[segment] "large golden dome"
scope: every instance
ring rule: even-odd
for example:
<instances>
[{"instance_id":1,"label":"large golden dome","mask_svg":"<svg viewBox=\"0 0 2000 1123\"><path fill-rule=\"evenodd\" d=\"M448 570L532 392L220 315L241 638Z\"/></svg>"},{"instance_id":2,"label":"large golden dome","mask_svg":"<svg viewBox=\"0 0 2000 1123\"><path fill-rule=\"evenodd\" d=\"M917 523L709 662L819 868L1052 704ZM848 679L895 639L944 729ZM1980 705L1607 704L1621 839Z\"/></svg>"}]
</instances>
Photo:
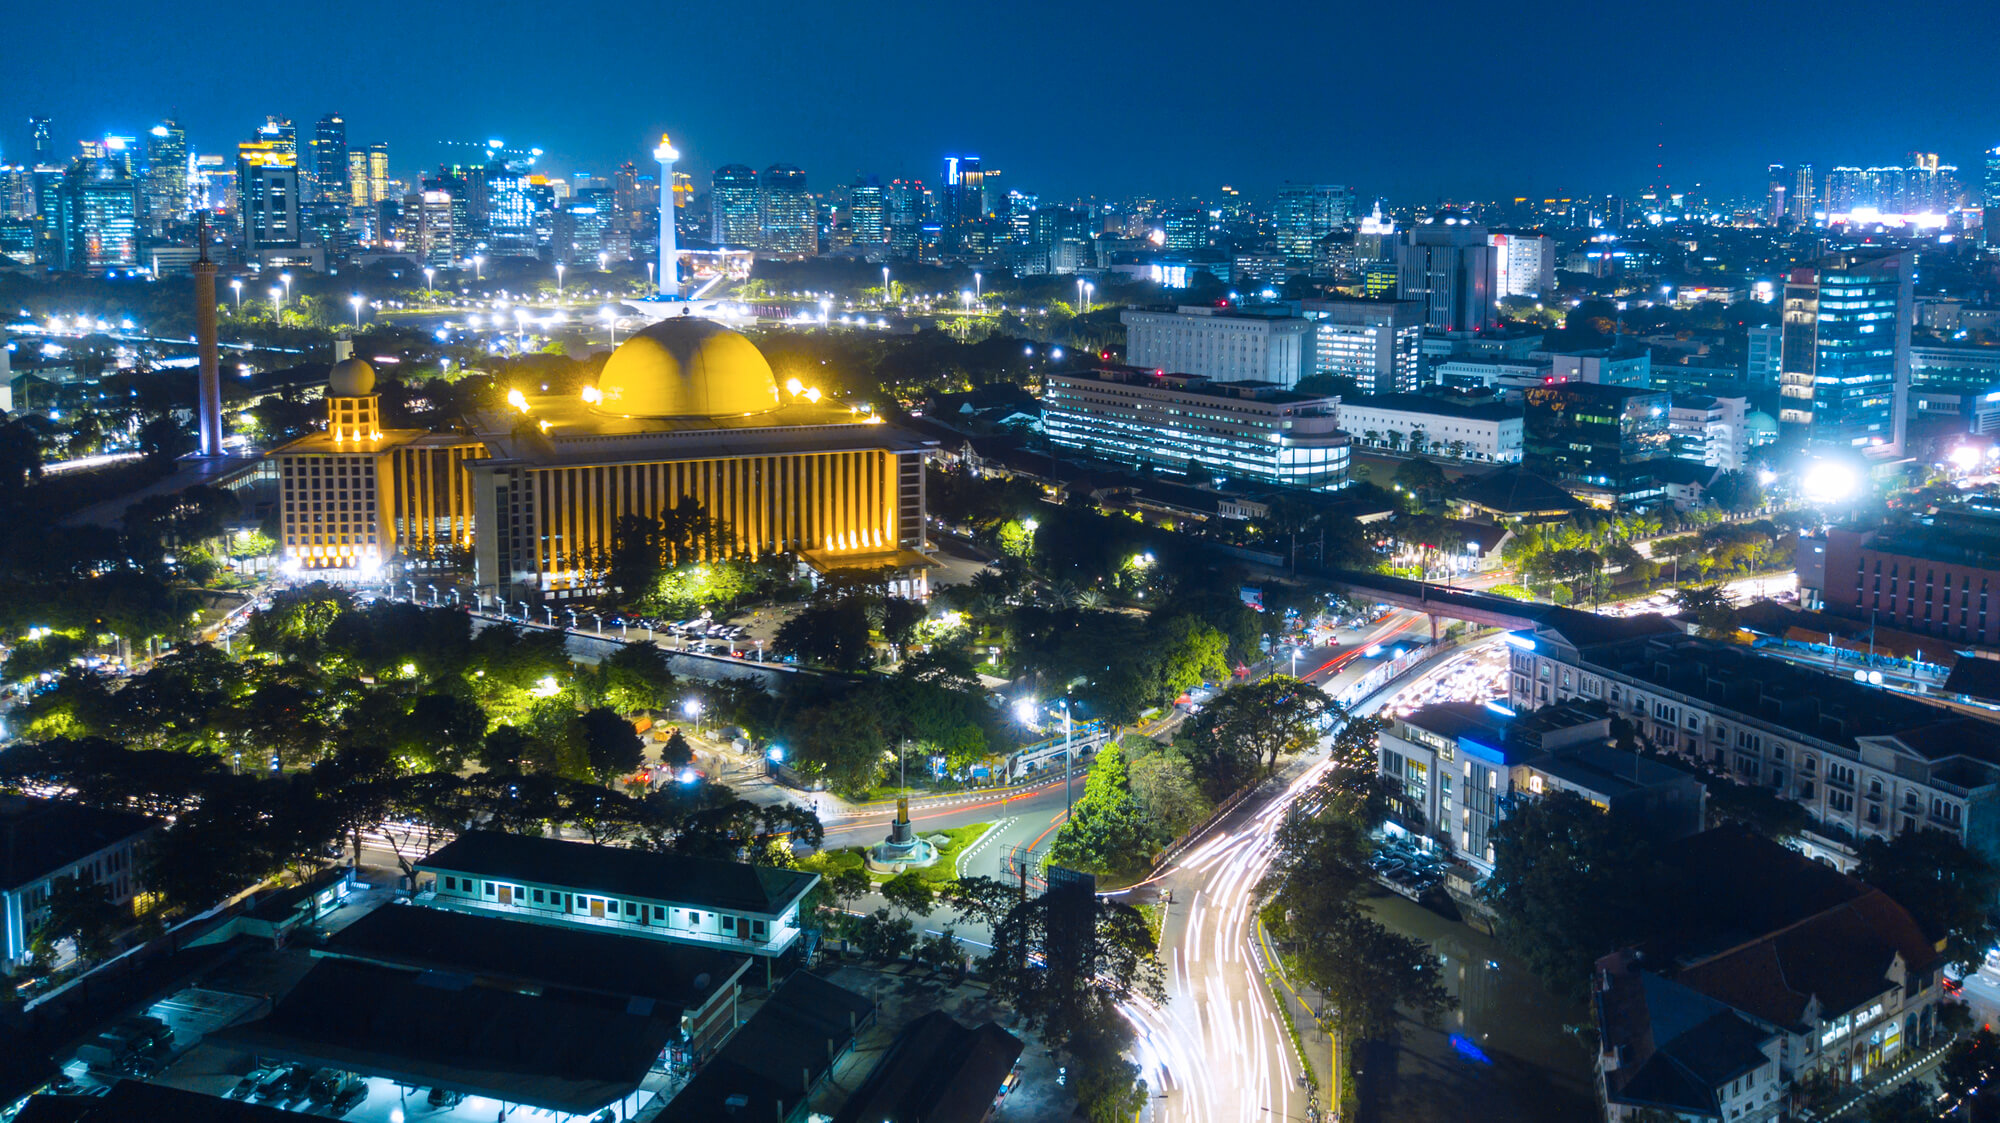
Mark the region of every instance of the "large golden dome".
<instances>
[{"instance_id":1,"label":"large golden dome","mask_svg":"<svg viewBox=\"0 0 2000 1123\"><path fill-rule=\"evenodd\" d=\"M609 414L640 417L727 417L771 411L779 406L778 386L771 368L756 346L742 335L707 320L682 315L643 328L617 347L608 359L596 385L600 396L596 409Z\"/></svg>"}]
</instances>

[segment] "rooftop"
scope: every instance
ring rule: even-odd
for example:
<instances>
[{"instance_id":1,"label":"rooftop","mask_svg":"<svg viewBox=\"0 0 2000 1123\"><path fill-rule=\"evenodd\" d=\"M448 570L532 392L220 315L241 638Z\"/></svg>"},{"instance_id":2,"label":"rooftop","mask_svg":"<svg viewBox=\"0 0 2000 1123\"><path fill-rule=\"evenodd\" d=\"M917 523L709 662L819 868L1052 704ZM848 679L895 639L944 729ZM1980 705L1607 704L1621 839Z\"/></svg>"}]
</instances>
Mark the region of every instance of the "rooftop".
<instances>
[{"instance_id":1,"label":"rooftop","mask_svg":"<svg viewBox=\"0 0 2000 1123\"><path fill-rule=\"evenodd\" d=\"M1522 419L1523 411L1520 406L1497 402L1470 404L1425 394L1397 393L1391 394L1361 395L1342 399L1342 408L1393 410L1472 420L1498 421Z\"/></svg>"},{"instance_id":2,"label":"rooftop","mask_svg":"<svg viewBox=\"0 0 2000 1123\"><path fill-rule=\"evenodd\" d=\"M42 1094L31 1097L14 1123L230 1123L295 1123L299 1115L276 1107L249 1103L137 1080L123 1079L112 1085L104 1096Z\"/></svg>"},{"instance_id":3,"label":"rooftop","mask_svg":"<svg viewBox=\"0 0 2000 1123\"><path fill-rule=\"evenodd\" d=\"M708 1123L728 1119L758 1120L785 1119L808 1096L875 1013L873 1002L802 970L790 976L655 1118L661 1123Z\"/></svg>"},{"instance_id":4,"label":"rooftop","mask_svg":"<svg viewBox=\"0 0 2000 1123\"><path fill-rule=\"evenodd\" d=\"M1714 1090L1770 1061L1761 1047L1772 1037L1716 1000L1640 967L1636 956L1619 953L1598 963L1605 983L1594 995L1603 1047L1618 1052L1620 1064L1606 1073L1607 1090L1614 1101L1670 1110L1721 1116Z\"/></svg>"},{"instance_id":5,"label":"rooftop","mask_svg":"<svg viewBox=\"0 0 2000 1123\"><path fill-rule=\"evenodd\" d=\"M1458 500L1503 515L1519 515L1549 513L1566 513L1582 509L1584 505L1567 491L1551 481L1518 467L1502 467L1486 474L1459 480L1454 493Z\"/></svg>"},{"instance_id":6,"label":"rooftop","mask_svg":"<svg viewBox=\"0 0 2000 1123\"><path fill-rule=\"evenodd\" d=\"M10 890L24 887L110 846L154 828L153 821L137 814L91 808L64 801L0 794L0 889Z\"/></svg>"},{"instance_id":7,"label":"rooftop","mask_svg":"<svg viewBox=\"0 0 2000 1123\"><path fill-rule=\"evenodd\" d=\"M975 1029L960 1024L944 1011L933 1010L907 1025L890 1049L839 1112L833 1123L924 1123L980 1120L991 1110L994 1096L1025 1047L1022 1041L991 1021Z\"/></svg>"},{"instance_id":8,"label":"rooftop","mask_svg":"<svg viewBox=\"0 0 2000 1123\"><path fill-rule=\"evenodd\" d=\"M416 864L419 869L518 879L548 885L586 888L623 896L774 915L791 906L817 882L818 875L751 864L680 856L620 847L491 832L468 832Z\"/></svg>"},{"instance_id":9,"label":"rooftop","mask_svg":"<svg viewBox=\"0 0 2000 1123\"><path fill-rule=\"evenodd\" d=\"M1233 398L1280 405L1306 405L1335 407L1339 399L1334 395L1315 395L1287 389L1277 383L1253 381L1218 382L1203 376L1163 372L1152 369L1118 365L1105 365L1100 367L1050 373L1047 378L1103 382L1134 386L1160 391L1218 398Z\"/></svg>"}]
</instances>

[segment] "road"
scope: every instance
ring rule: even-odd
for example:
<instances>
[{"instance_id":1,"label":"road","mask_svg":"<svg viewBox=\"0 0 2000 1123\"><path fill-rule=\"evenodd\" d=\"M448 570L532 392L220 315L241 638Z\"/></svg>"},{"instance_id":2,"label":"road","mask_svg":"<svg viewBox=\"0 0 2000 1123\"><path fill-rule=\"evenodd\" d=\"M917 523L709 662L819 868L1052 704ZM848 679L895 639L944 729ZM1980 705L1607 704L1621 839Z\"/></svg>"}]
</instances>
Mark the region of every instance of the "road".
<instances>
[{"instance_id":1,"label":"road","mask_svg":"<svg viewBox=\"0 0 2000 1123\"><path fill-rule=\"evenodd\" d=\"M1238 806L1152 884L1134 888L1132 899L1154 898L1167 906L1160 939L1169 999L1164 1008L1137 1001L1126 1009L1138 1033L1137 1058L1153 1095L1150 1118L1163 1123L1204 1123L1264 1119L1307 1120L1309 1100L1303 1074L1266 978L1251 913L1258 885L1272 858L1272 836L1293 800L1329 768L1324 742L1318 751L1292 763L1262 791ZM1322 687L1336 695L1373 668L1368 659L1336 657L1313 672ZM1420 624L1422 617L1400 614L1384 621L1359 649L1390 639ZM1327 1054L1314 1058L1319 1079L1330 1086ZM1468 658L1484 646L1475 645L1445 663ZM1371 713L1378 700L1369 700L1356 708ZM1302 1025L1307 1039L1318 1036Z\"/></svg>"}]
</instances>

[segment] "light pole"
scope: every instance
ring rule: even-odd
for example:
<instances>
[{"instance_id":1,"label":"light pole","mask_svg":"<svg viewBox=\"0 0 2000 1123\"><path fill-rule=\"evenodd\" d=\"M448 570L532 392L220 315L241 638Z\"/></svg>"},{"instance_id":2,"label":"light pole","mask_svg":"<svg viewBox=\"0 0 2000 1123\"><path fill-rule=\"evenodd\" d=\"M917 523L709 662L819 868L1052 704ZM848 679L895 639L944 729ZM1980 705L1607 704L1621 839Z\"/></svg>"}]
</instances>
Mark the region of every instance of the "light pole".
<instances>
[{"instance_id":1,"label":"light pole","mask_svg":"<svg viewBox=\"0 0 2000 1123\"><path fill-rule=\"evenodd\" d=\"M293 279L291 274L287 271L280 274L280 279L284 287L285 301L286 305L289 306L291 285Z\"/></svg>"},{"instance_id":2,"label":"light pole","mask_svg":"<svg viewBox=\"0 0 2000 1123\"><path fill-rule=\"evenodd\" d=\"M423 270L426 280L426 292L434 291L434 280L435 268L426 266Z\"/></svg>"},{"instance_id":3,"label":"light pole","mask_svg":"<svg viewBox=\"0 0 2000 1123\"><path fill-rule=\"evenodd\" d=\"M525 330L526 314L524 310L516 308L513 313L517 324L517 353L525 352Z\"/></svg>"},{"instance_id":4,"label":"light pole","mask_svg":"<svg viewBox=\"0 0 2000 1123\"><path fill-rule=\"evenodd\" d=\"M961 323L961 343L967 342L969 335L969 316L973 295L969 290L962 290L960 294L962 308Z\"/></svg>"},{"instance_id":5,"label":"light pole","mask_svg":"<svg viewBox=\"0 0 2000 1123\"><path fill-rule=\"evenodd\" d=\"M882 267L883 287L882 306L886 308L889 302L890 296L890 270L888 266Z\"/></svg>"},{"instance_id":6,"label":"light pole","mask_svg":"<svg viewBox=\"0 0 2000 1123\"><path fill-rule=\"evenodd\" d=\"M239 277L229 282L234 293L235 299L236 311L239 317L241 316L242 296L242 290L243 282Z\"/></svg>"},{"instance_id":7,"label":"light pole","mask_svg":"<svg viewBox=\"0 0 2000 1123\"><path fill-rule=\"evenodd\" d=\"M528 621L530 613L530 607L529 603L524 600L519 603L522 610L523 623Z\"/></svg>"},{"instance_id":8,"label":"light pole","mask_svg":"<svg viewBox=\"0 0 2000 1123\"><path fill-rule=\"evenodd\" d=\"M819 300L819 304L821 312L821 324L823 328L829 323L830 315L831 296L821 296Z\"/></svg>"},{"instance_id":9,"label":"light pole","mask_svg":"<svg viewBox=\"0 0 2000 1123\"><path fill-rule=\"evenodd\" d=\"M698 699L691 698L683 703L683 712L696 722L696 734L698 738L702 735L701 719L703 707Z\"/></svg>"},{"instance_id":10,"label":"light pole","mask_svg":"<svg viewBox=\"0 0 2000 1123\"><path fill-rule=\"evenodd\" d=\"M483 281L483 255L475 255L472 259L475 266L475 278L476 282Z\"/></svg>"},{"instance_id":11,"label":"light pole","mask_svg":"<svg viewBox=\"0 0 2000 1123\"><path fill-rule=\"evenodd\" d=\"M598 256L600 267L600 272L608 272L608 253L604 252L600 252Z\"/></svg>"},{"instance_id":12,"label":"light pole","mask_svg":"<svg viewBox=\"0 0 2000 1123\"><path fill-rule=\"evenodd\" d=\"M563 300L563 289L565 266L562 262L555 263L555 270L558 283L558 301Z\"/></svg>"},{"instance_id":13,"label":"light pole","mask_svg":"<svg viewBox=\"0 0 2000 1123\"><path fill-rule=\"evenodd\" d=\"M1085 304L1087 282L1079 277L1077 284L1079 297L1077 303L1078 313L1079 317L1087 311Z\"/></svg>"},{"instance_id":14,"label":"light pole","mask_svg":"<svg viewBox=\"0 0 2000 1123\"><path fill-rule=\"evenodd\" d=\"M615 331L616 315L608 306L602 311L601 316L607 327L609 346L616 348Z\"/></svg>"},{"instance_id":15,"label":"light pole","mask_svg":"<svg viewBox=\"0 0 2000 1123\"><path fill-rule=\"evenodd\" d=\"M354 312L355 322L355 326L357 330L361 327L361 313L364 303L364 299L360 294L356 294L348 298Z\"/></svg>"},{"instance_id":16,"label":"light pole","mask_svg":"<svg viewBox=\"0 0 2000 1123\"><path fill-rule=\"evenodd\" d=\"M553 628L553 610L552 606L544 605L545 614L545 618L547 626Z\"/></svg>"},{"instance_id":17,"label":"light pole","mask_svg":"<svg viewBox=\"0 0 2000 1123\"><path fill-rule=\"evenodd\" d=\"M430 591L430 604L433 608L438 606L438 592L437 588L433 583L426 586Z\"/></svg>"},{"instance_id":18,"label":"light pole","mask_svg":"<svg viewBox=\"0 0 2000 1123\"><path fill-rule=\"evenodd\" d=\"M983 278L981 273L976 271L974 275L975 284L974 295L975 302L983 304Z\"/></svg>"},{"instance_id":19,"label":"light pole","mask_svg":"<svg viewBox=\"0 0 2000 1123\"><path fill-rule=\"evenodd\" d=\"M654 281L656 268L656 264L649 261L646 265L648 279L647 284L648 290L652 291L654 287Z\"/></svg>"},{"instance_id":20,"label":"light pole","mask_svg":"<svg viewBox=\"0 0 2000 1123\"><path fill-rule=\"evenodd\" d=\"M1074 760L1073 751L1073 729L1069 697L1065 696L1063 704L1064 730L1066 820L1073 811L1072 784Z\"/></svg>"},{"instance_id":21,"label":"light pole","mask_svg":"<svg viewBox=\"0 0 2000 1123\"><path fill-rule=\"evenodd\" d=\"M273 310L273 320L278 319L282 310L281 299L284 290L277 286L271 286L268 291Z\"/></svg>"}]
</instances>

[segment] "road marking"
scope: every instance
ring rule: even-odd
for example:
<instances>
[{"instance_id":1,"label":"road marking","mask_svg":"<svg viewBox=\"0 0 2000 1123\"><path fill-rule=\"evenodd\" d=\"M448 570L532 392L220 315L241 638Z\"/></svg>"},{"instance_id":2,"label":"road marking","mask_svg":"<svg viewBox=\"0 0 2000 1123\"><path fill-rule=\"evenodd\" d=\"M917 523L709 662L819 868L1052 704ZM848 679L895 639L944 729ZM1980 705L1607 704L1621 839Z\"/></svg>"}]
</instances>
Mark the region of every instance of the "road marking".
<instances>
[{"instance_id":1,"label":"road marking","mask_svg":"<svg viewBox=\"0 0 2000 1123\"><path fill-rule=\"evenodd\" d=\"M961 879L965 876L965 863L975 854L984 847L997 831L1013 822L1015 817L1004 817L992 823L973 844L960 853L955 863L955 876Z\"/></svg>"}]
</instances>

